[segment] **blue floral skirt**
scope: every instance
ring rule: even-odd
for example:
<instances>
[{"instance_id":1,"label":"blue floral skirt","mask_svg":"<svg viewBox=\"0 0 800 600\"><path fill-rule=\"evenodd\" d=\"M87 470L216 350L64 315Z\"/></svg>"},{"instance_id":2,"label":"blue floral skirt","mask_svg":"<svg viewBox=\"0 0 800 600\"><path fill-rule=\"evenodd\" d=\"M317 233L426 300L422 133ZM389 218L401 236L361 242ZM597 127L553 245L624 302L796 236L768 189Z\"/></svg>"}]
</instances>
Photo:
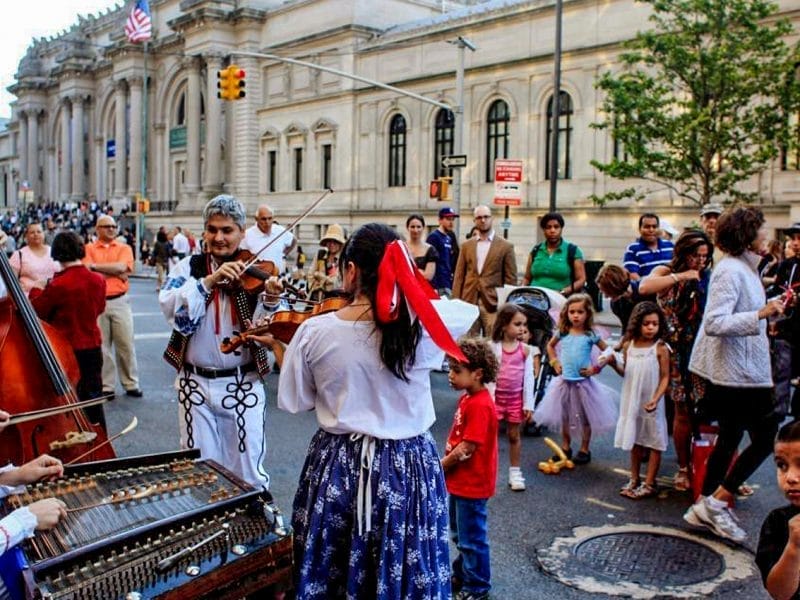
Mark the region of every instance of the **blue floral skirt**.
<instances>
[{"instance_id":1,"label":"blue floral skirt","mask_svg":"<svg viewBox=\"0 0 800 600\"><path fill-rule=\"evenodd\" d=\"M297 599L433 599L446 600L450 598L450 579L447 494L440 462L434 441L429 432L404 440L384 440L358 435L336 435L319 430L311 441L294 502L292 522L295 538Z\"/></svg>"}]
</instances>

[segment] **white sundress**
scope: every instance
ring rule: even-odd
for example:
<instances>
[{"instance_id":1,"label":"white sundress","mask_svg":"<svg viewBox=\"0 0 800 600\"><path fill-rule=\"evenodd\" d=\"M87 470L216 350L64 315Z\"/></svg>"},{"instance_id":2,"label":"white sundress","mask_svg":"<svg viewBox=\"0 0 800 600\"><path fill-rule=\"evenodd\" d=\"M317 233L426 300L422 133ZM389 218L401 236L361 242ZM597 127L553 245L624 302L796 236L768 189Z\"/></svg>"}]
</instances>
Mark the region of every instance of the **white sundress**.
<instances>
[{"instance_id":1,"label":"white sundress","mask_svg":"<svg viewBox=\"0 0 800 600\"><path fill-rule=\"evenodd\" d=\"M643 407L651 398L659 383L659 364L657 354L659 343L646 348L635 347L632 343L628 348L625 359L625 373L621 395L620 411L616 429L614 446L627 451L638 445L660 451L666 450L668 443L668 436L665 412L665 398L661 397L657 407L653 412L647 412Z\"/></svg>"}]
</instances>

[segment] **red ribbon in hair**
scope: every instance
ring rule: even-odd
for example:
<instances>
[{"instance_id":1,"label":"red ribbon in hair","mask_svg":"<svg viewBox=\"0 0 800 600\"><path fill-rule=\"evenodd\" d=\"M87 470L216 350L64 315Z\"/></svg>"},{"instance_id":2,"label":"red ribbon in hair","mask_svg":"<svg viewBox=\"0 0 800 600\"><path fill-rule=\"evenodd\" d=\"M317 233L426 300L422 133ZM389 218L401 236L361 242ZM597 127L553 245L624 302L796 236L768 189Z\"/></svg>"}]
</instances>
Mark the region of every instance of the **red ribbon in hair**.
<instances>
[{"instance_id":1,"label":"red ribbon in hair","mask_svg":"<svg viewBox=\"0 0 800 600\"><path fill-rule=\"evenodd\" d=\"M436 345L447 354L461 362L468 362L433 306L431 300L440 298L416 266L406 244L398 239L386 245L385 253L378 267L378 283L376 293L376 318L384 324L398 319L400 302L406 300L412 320L418 317Z\"/></svg>"}]
</instances>

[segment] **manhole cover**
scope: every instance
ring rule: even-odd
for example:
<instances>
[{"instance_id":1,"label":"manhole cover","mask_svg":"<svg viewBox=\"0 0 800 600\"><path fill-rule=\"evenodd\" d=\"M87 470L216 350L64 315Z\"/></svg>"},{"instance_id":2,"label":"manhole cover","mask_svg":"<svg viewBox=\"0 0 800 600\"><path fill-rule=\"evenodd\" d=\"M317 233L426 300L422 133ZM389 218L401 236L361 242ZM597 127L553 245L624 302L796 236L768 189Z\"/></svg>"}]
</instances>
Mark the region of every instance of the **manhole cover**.
<instances>
[{"instance_id":1,"label":"manhole cover","mask_svg":"<svg viewBox=\"0 0 800 600\"><path fill-rule=\"evenodd\" d=\"M575 549L576 560L582 567L597 576L617 581L621 579L634 583L658 586L675 586L690 585L718 577L724 571L725 565L722 555L703 544L677 536L642 532L626 532L595 536L579 543Z\"/></svg>"},{"instance_id":2,"label":"manhole cover","mask_svg":"<svg viewBox=\"0 0 800 600\"><path fill-rule=\"evenodd\" d=\"M701 537L679 529L661 526L631 524L619 526L581 527L573 529L573 536L556 538L549 547L537 550L537 558L544 571L564 584L586 592L646 599L655 597L692 598L713 594L721 584L750 577L754 571L751 558L748 554L718 541Z\"/></svg>"}]
</instances>

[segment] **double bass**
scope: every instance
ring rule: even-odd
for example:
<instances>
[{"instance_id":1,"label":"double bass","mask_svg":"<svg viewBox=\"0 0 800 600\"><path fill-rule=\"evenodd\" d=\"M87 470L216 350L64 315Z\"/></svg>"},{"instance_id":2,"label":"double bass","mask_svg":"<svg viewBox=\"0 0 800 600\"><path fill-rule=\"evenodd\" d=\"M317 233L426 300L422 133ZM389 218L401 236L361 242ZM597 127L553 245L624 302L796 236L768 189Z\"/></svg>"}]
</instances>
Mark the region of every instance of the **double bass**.
<instances>
[{"instance_id":1,"label":"double bass","mask_svg":"<svg viewBox=\"0 0 800 600\"><path fill-rule=\"evenodd\" d=\"M90 423L84 412L80 409L76 388L80 375L78 364L70 343L52 326L40 321L14 273L4 251L0 250L0 275L7 289L8 297L0 297L0 357L2 384L0 388L0 408L11 414L13 423L14 415L48 409L49 416L8 425L0 435L0 459L20 465L44 453L57 457L64 462L111 459L116 457L102 426Z\"/></svg>"}]
</instances>

